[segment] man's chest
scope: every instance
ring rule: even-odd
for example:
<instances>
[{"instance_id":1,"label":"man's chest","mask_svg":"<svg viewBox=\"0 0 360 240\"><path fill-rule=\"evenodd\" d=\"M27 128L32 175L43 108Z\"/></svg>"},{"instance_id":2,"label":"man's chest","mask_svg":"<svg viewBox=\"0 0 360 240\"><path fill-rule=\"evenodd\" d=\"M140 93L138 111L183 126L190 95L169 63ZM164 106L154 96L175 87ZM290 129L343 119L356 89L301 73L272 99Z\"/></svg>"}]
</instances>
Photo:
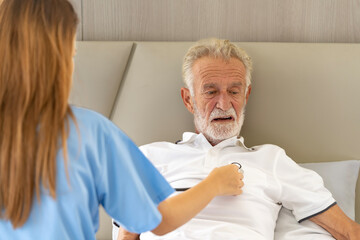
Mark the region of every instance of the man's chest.
<instances>
[{"instance_id":1,"label":"man's chest","mask_svg":"<svg viewBox=\"0 0 360 240\"><path fill-rule=\"evenodd\" d=\"M243 189L244 193L254 194L260 197L272 199L277 187L276 179L274 175L273 166L275 155L269 154L264 154L254 151L250 151L237 147L201 149L179 147L162 151L150 152L147 156L161 173L174 188L188 188L195 185L207 177L214 168L219 167L236 162L241 164L244 174L244 185Z\"/></svg>"}]
</instances>

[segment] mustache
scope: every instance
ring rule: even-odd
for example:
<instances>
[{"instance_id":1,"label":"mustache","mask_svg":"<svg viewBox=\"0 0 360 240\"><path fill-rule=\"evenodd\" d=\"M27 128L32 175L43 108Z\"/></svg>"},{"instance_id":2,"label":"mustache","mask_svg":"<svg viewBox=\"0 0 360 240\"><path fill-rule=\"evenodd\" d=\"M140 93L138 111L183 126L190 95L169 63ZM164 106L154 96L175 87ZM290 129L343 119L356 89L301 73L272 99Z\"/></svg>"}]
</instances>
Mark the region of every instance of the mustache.
<instances>
[{"instance_id":1,"label":"mustache","mask_svg":"<svg viewBox=\"0 0 360 240\"><path fill-rule=\"evenodd\" d=\"M214 108L210 115L209 120L211 121L215 119L222 118L231 118L235 120L237 120L236 112L235 111L233 107L225 111L218 108Z\"/></svg>"}]
</instances>

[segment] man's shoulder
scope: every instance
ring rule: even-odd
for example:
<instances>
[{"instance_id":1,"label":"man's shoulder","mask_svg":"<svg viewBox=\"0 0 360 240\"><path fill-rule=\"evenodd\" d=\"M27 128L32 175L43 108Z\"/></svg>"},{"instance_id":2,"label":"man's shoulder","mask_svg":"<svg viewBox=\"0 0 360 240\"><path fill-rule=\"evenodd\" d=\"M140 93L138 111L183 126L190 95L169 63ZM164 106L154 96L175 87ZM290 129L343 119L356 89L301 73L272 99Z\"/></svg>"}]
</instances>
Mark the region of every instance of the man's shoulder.
<instances>
[{"instance_id":1,"label":"man's shoulder","mask_svg":"<svg viewBox=\"0 0 360 240\"><path fill-rule=\"evenodd\" d=\"M250 148L251 154L253 157L261 159L265 159L266 158L269 163L271 162L270 159L275 160L273 161L277 161L280 159L284 159L282 160L289 159L289 158L287 155L285 150L281 147L277 145L271 144L264 144L260 145L254 146Z\"/></svg>"},{"instance_id":2,"label":"man's shoulder","mask_svg":"<svg viewBox=\"0 0 360 240\"><path fill-rule=\"evenodd\" d=\"M277 145L273 144L261 144L263 145L259 145L251 147L251 149L258 150L263 150L278 151L283 151L285 150L281 147Z\"/></svg>"},{"instance_id":3,"label":"man's shoulder","mask_svg":"<svg viewBox=\"0 0 360 240\"><path fill-rule=\"evenodd\" d=\"M168 141L158 141L146 144L143 145L139 147L142 150L164 149L175 149L177 150L187 148L199 134L198 134L191 132L184 132L182 137L183 138L172 142Z\"/></svg>"},{"instance_id":4,"label":"man's shoulder","mask_svg":"<svg viewBox=\"0 0 360 240\"><path fill-rule=\"evenodd\" d=\"M154 142L142 145L139 147L142 151L156 149L162 149L173 148L175 144L176 147L176 143L169 142L165 141L160 141L158 142Z\"/></svg>"}]
</instances>

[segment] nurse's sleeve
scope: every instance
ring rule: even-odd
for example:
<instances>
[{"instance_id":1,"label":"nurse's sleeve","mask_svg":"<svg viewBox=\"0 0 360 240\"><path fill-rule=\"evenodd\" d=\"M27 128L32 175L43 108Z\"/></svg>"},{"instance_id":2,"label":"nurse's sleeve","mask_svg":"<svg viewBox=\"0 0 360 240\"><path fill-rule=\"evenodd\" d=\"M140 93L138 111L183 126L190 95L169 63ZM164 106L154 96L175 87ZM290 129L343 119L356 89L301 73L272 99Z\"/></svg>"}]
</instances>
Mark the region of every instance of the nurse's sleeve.
<instances>
[{"instance_id":1,"label":"nurse's sleeve","mask_svg":"<svg viewBox=\"0 0 360 240\"><path fill-rule=\"evenodd\" d=\"M105 148L101 155L102 159L101 173L97 182L98 196L100 204L102 204L107 213L118 223L131 232L142 233L154 229L161 221L161 215L157 208L158 204L174 192L173 189L164 178L141 152L133 142L115 126L113 126L110 133L105 136L105 144L100 143Z\"/></svg>"},{"instance_id":2,"label":"nurse's sleeve","mask_svg":"<svg viewBox=\"0 0 360 240\"><path fill-rule=\"evenodd\" d=\"M281 188L279 200L284 206L292 211L297 221L300 222L325 211L336 203L332 195L324 186L323 180L316 172L302 167L297 164L285 154L285 151L281 150L278 155L275 168L276 176Z\"/></svg>"}]
</instances>

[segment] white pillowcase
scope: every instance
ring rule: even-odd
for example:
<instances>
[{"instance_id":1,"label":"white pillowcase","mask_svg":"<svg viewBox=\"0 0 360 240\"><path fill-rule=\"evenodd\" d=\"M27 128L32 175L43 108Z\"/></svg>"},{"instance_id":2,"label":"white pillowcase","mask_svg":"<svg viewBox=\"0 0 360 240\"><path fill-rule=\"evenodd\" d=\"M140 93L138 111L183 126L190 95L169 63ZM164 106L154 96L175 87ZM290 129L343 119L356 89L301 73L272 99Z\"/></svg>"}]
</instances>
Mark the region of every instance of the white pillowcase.
<instances>
[{"instance_id":1,"label":"white pillowcase","mask_svg":"<svg viewBox=\"0 0 360 240\"><path fill-rule=\"evenodd\" d=\"M353 221L355 217L355 194L356 184L358 177L360 165L360 160L348 160L346 161L330 162L314 163L300 164L300 166L313 170L319 174L323 179L325 185L333 195L336 200L338 205ZM296 239L307 240L311 239L318 240L325 240L334 239L328 232L316 224L308 220L298 223L294 217L291 211L283 207L280 211L275 230L274 240L291 240Z\"/></svg>"}]
</instances>

